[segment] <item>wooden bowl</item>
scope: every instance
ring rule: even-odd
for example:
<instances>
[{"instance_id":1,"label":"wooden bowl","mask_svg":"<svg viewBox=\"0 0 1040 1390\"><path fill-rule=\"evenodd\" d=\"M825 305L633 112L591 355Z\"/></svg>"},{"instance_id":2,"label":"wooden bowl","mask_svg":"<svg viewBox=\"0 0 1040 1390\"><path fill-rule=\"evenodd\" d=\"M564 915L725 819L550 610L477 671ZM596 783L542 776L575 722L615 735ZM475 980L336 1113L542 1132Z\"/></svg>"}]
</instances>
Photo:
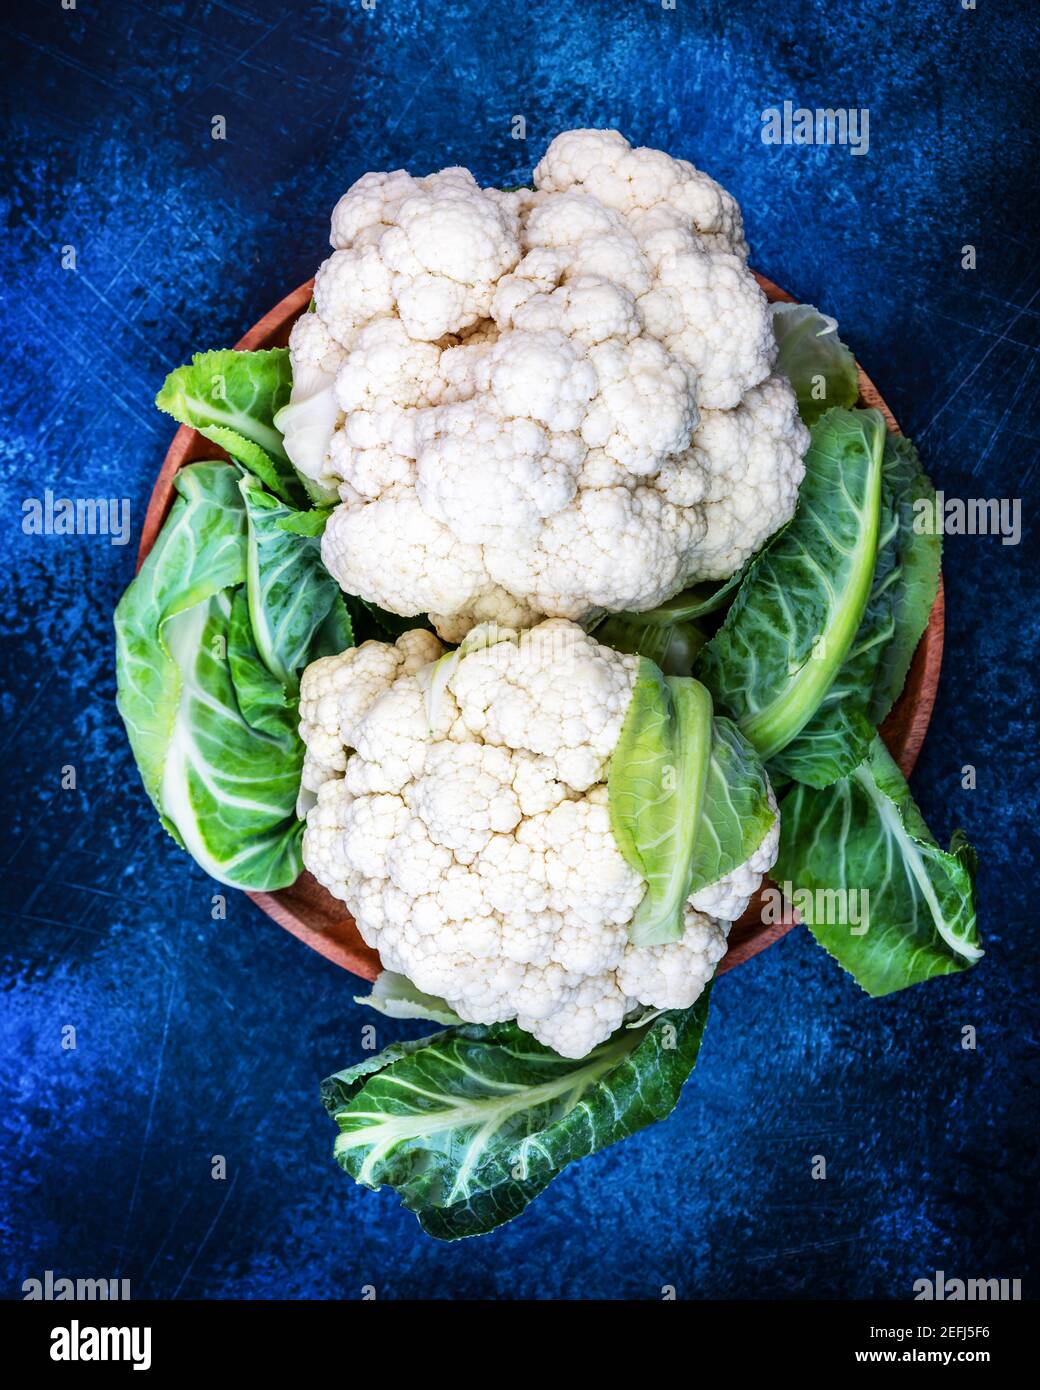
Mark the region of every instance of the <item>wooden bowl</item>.
<instances>
[{"instance_id":1,"label":"wooden bowl","mask_svg":"<svg viewBox=\"0 0 1040 1390\"><path fill-rule=\"evenodd\" d=\"M344 905L330 894L306 871L291 887L274 892L248 894L273 920L327 958L366 980L374 979L380 968L378 954L365 944ZM905 776L911 775L930 721L940 674L944 635L944 595L942 578L927 628L914 655L903 692L879 731ZM173 477L184 464L226 455L192 428L182 425L175 434L154 487L146 513L137 562L139 568L154 543L174 498ZM786 913L780 922L765 924L761 919L761 890L742 919L731 930L728 952L717 969L721 974L764 950L797 924L794 914ZM306 282L275 306L235 345L238 350L253 350L286 345L292 324L310 303L313 281ZM898 425L873 383L859 368L860 404L879 409L891 433L900 433ZM770 301L794 302L793 298L760 274L755 277Z\"/></svg>"}]
</instances>

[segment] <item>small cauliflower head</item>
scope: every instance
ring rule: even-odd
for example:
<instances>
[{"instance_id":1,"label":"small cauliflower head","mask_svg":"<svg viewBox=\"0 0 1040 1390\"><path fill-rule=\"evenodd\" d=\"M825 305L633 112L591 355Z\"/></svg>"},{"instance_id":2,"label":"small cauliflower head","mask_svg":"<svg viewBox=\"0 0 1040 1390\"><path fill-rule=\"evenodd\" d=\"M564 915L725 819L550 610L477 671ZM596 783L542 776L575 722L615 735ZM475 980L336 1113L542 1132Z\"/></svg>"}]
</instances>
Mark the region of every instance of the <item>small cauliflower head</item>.
<instances>
[{"instance_id":1,"label":"small cauliflower head","mask_svg":"<svg viewBox=\"0 0 1040 1390\"><path fill-rule=\"evenodd\" d=\"M580 1058L613 1032L633 1008L688 1008L699 996L726 950L727 933L776 857L779 820L748 862L687 901L683 939L660 947L634 947L627 930L647 885L624 860L611 830L606 773L631 699L640 659L602 646L569 620L547 620L521 633L490 624L473 630L458 651L444 655L437 639L425 630L406 633L394 645L371 642L309 665L301 683L301 731L307 750L303 784L315 799L307 817L302 851L306 867L352 911L363 939L379 952L384 968L402 973L425 993L441 997L466 1021L490 1023L511 1019L562 1055Z\"/></svg>"},{"instance_id":2,"label":"small cauliflower head","mask_svg":"<svg viewBox=\"0 0 1040 1390\"><path fill-rule=\"evenodd\" d=\"M740 210L732 196L689 162L630 144L616 131L574 130L555 138L534 172L535 191L481 189L467 170L452 168L419 179L403 171L365 174L340 200L332 214L332 252L315 276L314 311L301 317L291 334L292 402L278 415L288 454L318 498L340 500L322 537L322 558L344 589L401 615L429 613L440 635L454 642L482 621L528 626L544 615L586 621L599 611L647 610L696 580L727 577L792 515L808 440L789 382L774 372L776 347L765 297L748 268Z\"/></svg>"}]
</instances>

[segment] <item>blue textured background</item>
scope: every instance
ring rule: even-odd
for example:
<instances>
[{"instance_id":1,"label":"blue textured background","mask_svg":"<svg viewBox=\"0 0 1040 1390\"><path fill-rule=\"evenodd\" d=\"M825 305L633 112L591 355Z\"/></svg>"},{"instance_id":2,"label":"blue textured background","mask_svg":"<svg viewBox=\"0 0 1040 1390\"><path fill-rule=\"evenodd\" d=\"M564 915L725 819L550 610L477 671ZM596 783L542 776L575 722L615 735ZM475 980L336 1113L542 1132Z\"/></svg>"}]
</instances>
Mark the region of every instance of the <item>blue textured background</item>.
<instances>
[{"instance_id":1,"label":"blue textured background","mask_svg":"<svg viewBox=\"0 0 1040 1390\"><path fill-rule=\"evenodd\" d=\"M1036 112L1027 99L1038 35L1036 5L952 0L798 3L611 0L496 5L467 0L298 3L258 0L140 4L27 0L0 20L6 97L0 185L8 251L2 284L3 670L3 1209L4 1295L30 1274L126 1275L136 1296L356 1296L369 1283L383 1296L657 1297L663 1283L695 1297L907 1297L920 1274L1026 1277L1035 1198L1035 772L1037 371ZM332 1129L316 1101L319 1078L357 1056L362 1019L349 980L232 894L226 923L210 920L212 885L163 835L144 798L113 705L110 611L131 574L138 529L172 427L150 405L165 372L198 348L228 345L323 258L332 203L365 169L469 164L483 181L524 182L550 135L571 125L608 125L704 165L742 200L756 267L832 312L949 495L1022 496L1027 534L1016 549L984 536L947 541L948 651L935 720L913 785L937 834L962 824L979 844L986 958L975 972L872 1003L800 932L719 984L701 1063L671 1121L569 1170L518 1223L482 1240L447 1248L425 1239L391 1194L359 1191L331 1163ZM44 491L132 498L134 543L21 535L21 500ZM763 146L761 109L782 102L870 107L871 152ZM78 790L60 791L61 765L77 767ZM809 1180L815 1153L828 1157L827 1182ZM959 268L965 242L978 246L978 270ZM978 1051L960 1049L963 1025L978 1028ZM509 138L513 115L527 117L527 142ZM78 1028L76 1051L60 1050L62 1025ZM210 139L213 115L226 116L227 141ZM977 790L960 788L965 763L978 767ZM228 1160L227 1181L210 1179L215 1153ZM77 248L76 271L60 268L64 245Z\"/></svg>"}]
</instances>

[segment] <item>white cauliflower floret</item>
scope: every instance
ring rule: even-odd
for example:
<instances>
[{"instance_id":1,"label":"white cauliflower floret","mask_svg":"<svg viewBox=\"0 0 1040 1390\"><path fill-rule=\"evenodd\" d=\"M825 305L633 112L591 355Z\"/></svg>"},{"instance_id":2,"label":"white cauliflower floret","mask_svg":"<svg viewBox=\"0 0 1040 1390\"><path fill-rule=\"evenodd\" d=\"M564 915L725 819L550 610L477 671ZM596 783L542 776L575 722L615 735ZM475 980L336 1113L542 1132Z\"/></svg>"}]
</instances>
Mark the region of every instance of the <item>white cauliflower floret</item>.
<instances>
[{"instance_id":1,"label":"white cauliflower floret","mask_svg":"<svg viewBox=\"0 0 1040 1390\"><path fill-rule=\"evenodd\" d=\"M290 333L289 347L293 373L294 384L310 370L326 378L335 377L346 356L344 349L332 336L325 321L315 313L305 313L297 319Z\"/></svg>"},{"instance_id":2,"label":"white cauliflower floret","mask_svg":"<svg viewBox=\"0 0 1040 1390\"><path fill-rule=\"evenodd\" d=\"M618 985L631 997L650 1007L660 1009L684 1009L692 1006L710 979L726 950L728 930L732 919L718 920L703 914L688 904L684 911L684 933L679 941L653 947L627 946L617 972Z\"/></svg>"},{"instance_id":3,"label":"white cauliflower floret","mask_svg":"<svg viewBox=\"0 0 1040 1390\"><path fill-rule=\"evenodd\" d=\"M534 173L537 192L482 190L464 168L414 178L403 171L366 174L340 200L332 216L332 254L315 277L315 313L303 316L290 341L294 393L278 419L290 458L324 498L332 492L340 499L321 540L323 561L345 590L407 617L428 612L441 636L456 642L481 621L528 626L544 615L589 622L601 611L651 608L691 582L728 575L792 514L807 441L789 385L771 374L777 350L765 298L748 269L739 208L728 193L686 161L630 145L617 131L576 130L556 137Z\"/></svg>"},{"instance_id":4,"label":"white cauliflower floret","mask_svg":"<svg viewBox=\"0 0 1040 1390\"><path fill-rule=\"evenodd\" d=\"M616 744L630 696L638 659L602 646L573 624L560 620L550 620L522 633L517 643L501 642L472 651L459 665L448 682L465 728L485 742L542 756L545 767L554 766L559 781L580 792L600 781Z\"/></svg>"},{"instance_id":5,"label":"white cauliflower floret","mask_svg":"<svg viewBox=\"0 0 1040 1390\"><path fill-rule=\"evenodd\" d=\"M527 418L500 419L469 402L441 408L423 423L431 426L428 445L419 437L416 483L419 501L426 513L443 522L462 543L514 543L526 534L536 534L543 518L556 512L574 495L581 447L577 435L554 434Z\"/></svg>"},{"instance_id":6,"label":"white cauliflower floret","mask_svg":"<svg viewBox=\"0 0 1040 1390\"><path fill-rule=\"evenodd\" d=\"M451 643L459 643L472 629L485 623L494 623L503 627L518 629L529 627L537 623L539 616L537 610L496 585L491 585L459 608L449 614L430 610L429 618L443 639Z\"/></svg>"},{"instance_id":7,"label":"white cauliflower floret","mask_svg":"<svg viewBox=\"0 0 1040 1390\"><path fill-rule=\"evenodd\" d=\"M477 606L488 595L489 581L480 546L461 543L447 527L422 508L414 489L397 484L375 500L337 507L329 518L322 537L321 554L325 564L347 593L355 593L391 612L413 617L422 613L453 614L461 608ZM446 640L458 640L441 624L437 625ZM500 617L498 611L488 615L489 619Z\"/></svg>"},{"instance_id":8,"label":"white cauliflower floret","mask_svg":"<svg viewBox=\"0 0 1040 1390\"><path fill-rule=\"evenodd\" d=\"M776 357L776 344L766 298L739 258L729 253L708 251L700 245L683 252L664 256L657 267L655 287L638 302L647 327L675 356L689 365L698 383L698 402L704 409L726 410L738 405L746 392L769 375Z\"/></svg>"},{"instance_id":9,"label":"white cauliflower floret","mask_svg":"<svg viewBox=\"0 0 1040 1390\"><path fill-rule=\"evenodd\" d=\"M606 932L607 925L627 925L644 892L644 884L628 867L617 848L611 829L606 804L596 799L599 786L582 800L566 800L551 811L525 820L517 832L517 841L531 850L547 887L549 907L571 921L572 928L584 923L598 927L601 933L594 943L570 947L566 958L554 950L553 958L578 973L592 973L573 964L578 952L604 954L602 968L615 965L625 941L625 932Z\"/></svg>"},{"instance_id":10,"label":"white cauliflower floret","mask_svg":"<svg viewBox=\"0 0 1040 1390\"><path fill-rule=\"evenodd\" d=\"M349 346L358 328L382 314L389 314L393 307L393 295L389 272L376 247L365 246L358 249L336 251L319 269L315 277L314 290L315 311L339 344Z\"/></svg>"},{"instance_id":11,"label":"white cauliflower floret","mask_svg":"<svg viewBox=\"0 0 1040 1390\"><path fill-rule=\"evenodd\" d=\"M542 546L536 550L513 547L484 547L489 571L505 590L526 592L537 609L565 609L563 616L584 622L599 611L643 610L654 607L666 595L679 591L687 581L686 555L705 532L707 522L700 509L674 507L655 486L609 486L581 491L572 510L549 518L544 526ZM583 576L583 597L562 599L574 575L576 550L580 553Z\"/></svg>"},{"instance_id":12,"label":"white cauliflower floret","mask_svg":"<svg viewBox=\"0 0 1040 1390\"><path fill-rule=\"evenodd\" d=\"M301 736L306 744L308 761L315 772L342 773L346 768L347 749L353 747L358 726L376 700L395 683L398 677L410 675L444 653L441 644L432 633L417 629L402 635L394 645L369 641L338 654L320 658L307 666L301 679L299 709Z\"/></svg>"},{"instance_id":13,"label":"white cauliflower floret","mask_svg":"<svg viewBox=\"0 0 1040 1390\"><path fill-rule=\"evenodd\" d=\"M309 759L325 771L304 834L304 863L353 912L363 939L380 953L384 967L404 974L421 990L443 998L464 1020L487 1023L513 1018L539 1040L567 1056L582 1056L613 1032L632 1008L685 1008L695 1001L724 953L729 926L776 857L779 821L745 864L686 902L683 939L665 947L635 947L628 932L647 885L626 861L614 837L606 781L639 670L639 658L604 648L573 623L552 619L524 632L474 631L463 649L435 667L442 649L429 632L408 632L393 645L375 643L314 663L303 675L300 724Z\"/></svg>"},{"instance_id":14,"label":"white cauliflower floret","mask_svg":"<svg viewBox=\"0 0 1040 1390\"><path fill-rule=\"evenodd\" d=\"M387 175L366 175L340 200L333 214L331 241L336 250L323 265L315 281L315 307L337 339L347 345L354 331L379 316L397 314L410 337L432 342L487 318L497 281L521 258L516 217L505 204L484 195L468 170L454 168L419 179L400 171Z\"/></svg>"},{"instance_id":15,"label":"white cauliflower floret","mask_svg":"<svg viewBox=\"0 0 1040 1390\"><path fill-rule=\"evenodd\" d=\"M679 501L685 495L697 495L705 518L706 534L700 545L696 579L703 580L723 579L736 572L765 542L774 529L772 518L778 514L793 515L810 436L798 413L796 397L786 378L775 375L747 393L740 405L728 411L705 411L687 449L659 478L659 488L667 499Z\"/></svg>"},{"instance_id":16,"label":"white cauliflower floret","mask_svg":"<svg viewBox=\"0 0 1040 1390\"><path fill-rule=\"evenodd\" d=\"M617 286L637 298L652 288L652 271L623 216L590 198L579 194L546 194L532 209L522 231L524 247L532 254L523 263L536 265L540 285L548 280L551 266L557 266L556 280L595 277Z\"/></svg>"},{"instance_id":17,"label":"white cauliflower floret","mask_svg":"<svg viewBox=\"0 0 1040 1390\"><path fill-rule=\"evenodd\" d=\"M634 149L616 130L571 130L555 138L534 173L537 188L562 192L578 189L629 216L663 205L684 217L700 237L712 248L726 250L746 259L747 253L739 204L725 189L685 160L677 160L660 151L642 147Z\"/></svg>"},{"instance_id":18,"label":"white cauliflower floret","mask_svg":"<svg viewBox=\"0 0 1040 1390\"><path fill-rule=\"evenodd\" d=\"M387 173L373 172L364 174L339 201L332 212L330 242L334 249L346 249L358 242L369 243L395 222L398 205L413 191L417 181L403 169Z\"/></svg>"},{"instance_id":19,"label":"white cauliflower floret","mask_svg":"<svg viewBox=\"0 0 1040 1390\"><path fill-rule=\"evenodd\" d=\"M450 849L459 863L469 865L495 832L511 832L521 819L519 801L511 786L513 771L510 757L504 750L483 744L442 742L434 745L427 755L422 775L406 791L406 802L425 825L431 840Z\"/></svg>"},{"instance_id":20,"label":"white cauliflower floret","mask_svg":"<svg viewBox=\"0 0 1040 1390\"><path fill-rule=\"evenodd\" d=\"M550 293L538 292L532 281L520 279L524 269L521 265L516 276L500 283L493 312L501 316L498 321L503 328L512 327L539 334L555 329L587 348L610 339L628 341L639 336L642 326L634 296L621 286L594 275L581 275L571 278ZM503 289L509 283L529 290L522 301L507 307Z\"/></svg>"},{"instance_id":21,"label":"white cauliflower floret","mask_svg":"<svg viewBox=\"0 0 1040 1390\"><path fill-rule=\"evenodd\" d=\"M640 338L631 342L607 341L595 345L588 354L597 374L600 390L582 422L582 440L591 448L597 448L622 465L634 479L658 473L662 459L685 448L699 419L694 392L694 377L685 364L652 339Z\"/></svg>"},{"instance_id":22,"label":"white cauliflower floret","mask_svg":"<svg viewBox=\"0 0 1040 1390\"><path fill-rule=\"evenodd\" d=\"M563 1056L583 1057L620 1027L626 1012L627 1002L618 988L616 976L605 974L581 977L579 984L568 993L567 1006L541 1018L518 1013L517 1024Z\"/></svg>"},{"instance_id":23,"label":"white cauliflower floret","mask_svg":"<svg viewBox=\"0 0 1040 1390\"><path fill-rule=\"evenodd\" d=\"M422 773L429 746L428 741L431 730L424 693L416 676L404 674L376 699L355 726L352 746L360 756L347 765L347 778L361 791L355 760L366 770L366 790L400 791L404 786ZM438 721L436 733L446 732L453 711L445 703L442 719Z\"/></svg>"},{"instance_id":24,"label":"white cauliflower floret","mask_svg":"<svg viewBox=\"0 0 1040 1390\"><path fill-rule=\"evenodd\" d=\"M365 879L343 854L343 833L346 816L353 799L341 778L331 778L318 787L315 805L309 810L303 844L303 861L306 868L337 898L348 901L364 891Z\"/></svg>"}]
</instances>

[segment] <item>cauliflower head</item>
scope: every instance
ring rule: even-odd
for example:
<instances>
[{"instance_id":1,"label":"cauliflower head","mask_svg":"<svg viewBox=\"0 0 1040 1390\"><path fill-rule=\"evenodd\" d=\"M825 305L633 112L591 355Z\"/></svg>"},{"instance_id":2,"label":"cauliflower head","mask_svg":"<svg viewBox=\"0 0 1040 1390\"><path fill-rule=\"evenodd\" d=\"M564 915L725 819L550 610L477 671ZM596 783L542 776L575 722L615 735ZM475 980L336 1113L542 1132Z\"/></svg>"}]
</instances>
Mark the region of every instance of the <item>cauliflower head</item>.
<instances>
[{"instance_id":1,"label":"cauliflower head","mask_svg":"<svg viewBox=\"0 0 1040 1390\"><path fill-rule=\"evenodd\" d=\"M543 615L586 621L600 611L647 610L694 581L728 577L792 516L808 441L789 382L774 372L776 346L765 297L748 269L740 209L730 194L693 165L656 150L632 147L616 130L574 130L555 137L534 173L535 191L482 189L465 168L416 177L402 171L366 174L343 195L332 214L332 254L316 273L313 312L301 317L289 338L294 390L278 421L291 460L321 496L340 500L323 533L323 560L344 589L403 616L429 612L440 635L455 642L481 621L527 626Z\"/></svg>"},{"instance_id":2,"label":"cauliflower head","mask_svg":"<svg viewBox=\"0 0 1040 1390\"><path fill-rule=\"evenodd\" d=\"M427 631L408 632L392 645L373 641L312 663L302 675L300 731L308 749L303 783L317 799L308 813L302 851L306 866L327 889L347 904L365 941L379 952L384 968L406 975L421 992L442 997L466 1021L488 1023L510 1019L564 1056L581 1057L612 1033L634 1007L687 1008L698 998L725 952L728 932L777 855L779 819L748 862L686 902L682 940L662 946L634 947L626 932L647 885L622 856L611 831L606 774L632 696L639 659L602 646L571 621L549 620L521 633L488 626L474 631L457 651L442 658L438 640Z\"/></svg>"}]
</instances>

